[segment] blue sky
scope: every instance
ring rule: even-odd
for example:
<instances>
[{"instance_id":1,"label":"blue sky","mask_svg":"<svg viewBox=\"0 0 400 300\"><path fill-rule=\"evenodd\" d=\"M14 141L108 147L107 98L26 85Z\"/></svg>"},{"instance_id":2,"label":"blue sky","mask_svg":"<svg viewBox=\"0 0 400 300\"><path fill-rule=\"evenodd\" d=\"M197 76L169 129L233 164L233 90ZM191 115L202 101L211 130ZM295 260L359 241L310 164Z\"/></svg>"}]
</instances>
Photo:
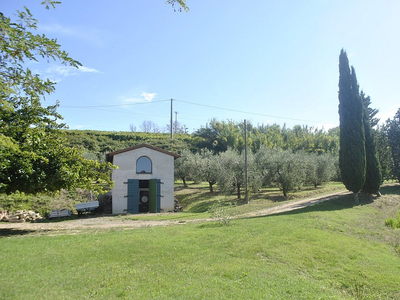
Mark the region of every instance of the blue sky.
<instances>
[{"instance_id":1,"label":"blue sky","mask_svg":"<svg viewBox=\"0 0 400 300\"><path fill-rule=\"evenodd\" d=\"M88 0L66 0L54 10L46 10L38 0L1 0L1 11L8 17L25 4L39 22L39 32L58 40L64 50L84 65L79 70L66 67L54 62L29 64L32 70L57 82L56 92L45 99L45 106L60 101L59 111L71 129L129 131L131 123L139 132L142 121L149 120L164 128L170 121L170 98L174 99L173 105L179 122L186 125L191 132L207 124L211 119L241 121L245 119L255 124L305 125L328 129L339 125L338 108L338 57L342 47L346 50L351 64L355 67L360 87L372 99L372 107L380 110L379 117L383 120L393 117L400 105L400 17L400 0L371 1L367 0L272 1L266 0L241 1L231 0L186 0L191 12L176 12L162 0L122 0L110 1Z\"/></svg>"}]
</instances>

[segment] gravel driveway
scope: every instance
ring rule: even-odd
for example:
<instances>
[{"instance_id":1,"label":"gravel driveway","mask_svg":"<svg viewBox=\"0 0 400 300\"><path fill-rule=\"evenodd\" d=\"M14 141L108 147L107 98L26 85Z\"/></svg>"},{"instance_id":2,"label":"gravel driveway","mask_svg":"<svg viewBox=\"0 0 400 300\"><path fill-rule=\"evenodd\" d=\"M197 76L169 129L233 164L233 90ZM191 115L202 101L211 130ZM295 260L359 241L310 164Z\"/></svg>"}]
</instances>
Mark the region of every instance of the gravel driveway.
<instances>
[{"instance_id":1,"label":"gravel driveway","mask_svg":"<svg viewBox=\"0 0 400 300\"><path fill-rule=\"evenodd\" d=\"M72 220L47 222L27 223L14 223L0 222L0 232L12 234L13 231L22 233L53 234L70 234L81 233L89 230L118 228L119 229L131 229L145 227L166 226L190 223L198 223L212 221L215 219L180 220L142 220L133 218L129 218L117 216L90 216ZM311 198L288 202L277 206L237 216L237 218L243 218L264 216L271 215L303 208L321 202L331 200L350 193L350 191L342 192Z\"/></svg>"}]
</instances>

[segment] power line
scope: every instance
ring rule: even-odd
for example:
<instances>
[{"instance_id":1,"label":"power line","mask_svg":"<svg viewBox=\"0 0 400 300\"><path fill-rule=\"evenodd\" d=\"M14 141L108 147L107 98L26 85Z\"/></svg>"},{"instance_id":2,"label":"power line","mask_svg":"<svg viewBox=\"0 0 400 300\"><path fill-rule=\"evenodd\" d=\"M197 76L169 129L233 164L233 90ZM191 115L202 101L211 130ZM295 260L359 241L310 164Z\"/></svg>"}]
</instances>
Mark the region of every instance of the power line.
<instances>
[{"instance_id":1,"label":"power line","mask_svg":"<svg viewBox=\"0 0 400 300\"><path fill-rule=\"evenodd\" d=\"M176 101L189 104L205 107L217 109L221 110L228 111L245 114L251 115L255 115L260 116L274 118L289 120L305 122L322 123L326 123L324 122L316 121L300 119L284 117L275 116L273 115L269 115L251 112L249 112L238 110L233 109L225 108L209 105L197 103L192 102L188 101L173 99Z\"/></svg>"},{"instance_id":2,"label":"power line","mask_svg":"<svg viewBox=\"0 0 400 300\"><path fill-rule=\"evenodd\" d=\"M146 115L156 117L166 117L162 115L157 115L150 113L149 114L149 110L142 112L123 111L111 110L105 109L101 109L102 106L101 105L99 109L97 106L92 106L94 107L73 107L76 108L89 109L95 111L100 111L110 113L122 114L133 115ZM64 106L60 108L65 108L65 106ZM69 108L73 108L71 107L66 107Z\"/></svg>"},{"instance_id":3,"label":"power line","mask_svg":"<svg viewBox=\"0 0 400 300\"><path fill-rule=\"evenodd\" d=\"M284 117L278 116L259 113L245 111L228 108L221 107L210 105L198 103L183 100L173 99L175 101L188 104L193 105L210 108L226 111L234 112L243 114L273 118L279 119L296 121L305 122L309 122L323 124L327 122L325 122L293 118ZM74 108L93 109L100 110L97 108L118 107L122 107L139 105L166 102L170 102L172 99L168 99L164 100L160 100L147 102L140 102L125 104L100 105L82 105L68 106L60 105L60 108ZM130 113L133 114L141 114L139 113ZM189 118L193 121L193 117ZM183 117L183 119L189 119L187 118ZM129 112L124 112L127 113Z\"/></svg>"},{"instance_id":4,"label":"power line","mask_svg":"<svg viewBox=\"0 0 400 300\"><path fill-rule=\"evenodd\" d=\"M146 102L140 102L124 104L105 105L96 105L78 106L80 105L72 106L68 106L60 105L60 107L67 108L95 108L114 107L121 107L137 105L149 104L163 102L170 101L170 99L166 100L162 100Z\"/></svg>"}]
</instances>

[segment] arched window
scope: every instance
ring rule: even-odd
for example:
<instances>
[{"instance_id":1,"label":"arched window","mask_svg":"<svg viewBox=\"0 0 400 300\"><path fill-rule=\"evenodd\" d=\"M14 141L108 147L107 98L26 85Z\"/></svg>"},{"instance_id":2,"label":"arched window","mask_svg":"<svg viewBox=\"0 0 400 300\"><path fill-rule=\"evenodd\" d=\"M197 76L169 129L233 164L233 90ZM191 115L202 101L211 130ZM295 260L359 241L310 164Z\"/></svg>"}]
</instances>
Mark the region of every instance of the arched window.
<instances>
[{"instance_id":1,"label":"arched window","mask_svg":"<svg viewBox=\"0 0 400 300\"><path fill-rule=\"evenodd\" d=\"M151 174L152 172L152 164L151 160L147 157L146 156L142 156L137 159L136 166L136 173L147 174Z\"/></svg>"}]
</instances>

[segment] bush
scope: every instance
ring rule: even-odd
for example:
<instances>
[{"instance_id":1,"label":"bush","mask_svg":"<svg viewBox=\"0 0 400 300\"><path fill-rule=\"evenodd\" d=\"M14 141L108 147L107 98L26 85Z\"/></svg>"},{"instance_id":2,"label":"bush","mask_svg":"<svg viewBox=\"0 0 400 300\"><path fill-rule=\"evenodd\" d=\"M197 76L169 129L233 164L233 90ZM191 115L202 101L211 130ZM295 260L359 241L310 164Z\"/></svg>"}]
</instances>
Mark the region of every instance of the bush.
<instances>
[{"instance_id":1,"label":"bush","mask_svg":"<svg viewBox=\"0 0 400 300\"><path fill-rule=\"evenodd\" d=\"M385 225L394 228L392 229L399 228L400 228L400 212L399 212L396 217L397 218L390 218L385 220Z\"/></svg>"},{"instance_id":2,"label":"bush","mask_svg":"<svg viewBox=\"0 0 400 300\"><path fill-rule=\"evenodd\" d=\"M234 211L229 210L228 207L227 207L220 203L216 203L210 208L209 213L210 211L211 215L212 218L218 220L216 221L222 225L229 226L230 224L231 219L233 219L235 215L236 214L232 212Z\"/></svg>"},{"instance_id":3,"label":"bush","mask_svg":"<svg viewBox=\"0 0 400 300\"><path fill-rule=\"evenodd\" d=\"M40 195L42 194L34 195L26 194L22 192L17 192L9 195L5 194L0 194L0 210L4 210L14 212L17 210L31 210L36 212L43 216L45 216L51 211L49 206L54 197L47 195Z\"/></svg>"},{"instance_id":4,"label":"bush","mask_svg":"<svg viewBox=\"0 0 400 300\"><path fill-rule=\"evenodd\" d=\"M31 210L36 212L45 217L54 209L67 209L74 210L75 203L86 202L87 192L79 189L68 191L62 189L59 193L49 194L26 194L22 192L16 192L8 195L6 194L0 194L0 210L14 212L18 210Z\"/></svg>"}]
</instances>

